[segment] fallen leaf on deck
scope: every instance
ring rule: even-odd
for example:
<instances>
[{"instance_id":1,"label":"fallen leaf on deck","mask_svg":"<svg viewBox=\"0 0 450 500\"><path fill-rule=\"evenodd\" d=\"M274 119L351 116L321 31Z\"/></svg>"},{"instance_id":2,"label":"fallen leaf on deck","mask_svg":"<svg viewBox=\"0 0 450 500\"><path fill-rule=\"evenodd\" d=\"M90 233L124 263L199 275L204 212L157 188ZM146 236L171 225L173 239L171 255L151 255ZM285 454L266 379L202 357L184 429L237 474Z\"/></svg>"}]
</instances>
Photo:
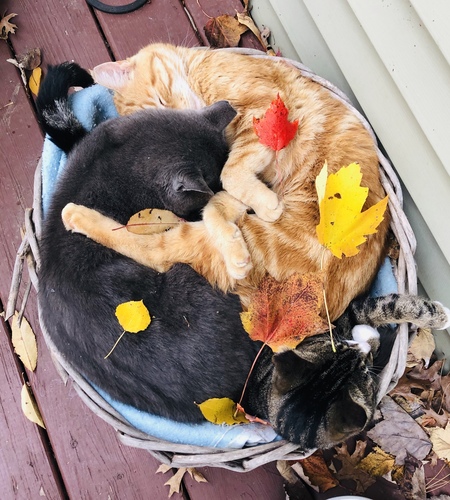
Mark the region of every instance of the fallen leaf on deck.
<instances>
[{"instance_id":1,"label":"fallen leaf on deck","mask_svg":"<svg viewBox=\"0 0 450 500\"><path fill-rule=\"evenodd\" d=\"M185 222L184 220L178 217L173 213L171 211L159 209L144 209L132 216L125 226L128 231L137 234L143 234L147 235L166 231L181 223Z\"/></svg>"},{"instance_id":2,"label":"fallen leaf on deck","mask_svg":"<svg viewBox=\"0 0 450 500\"><path fill-rule=\"evenodd\" d=\"M346 443L335 447L337 454L334 458L335 458L341 462L341 468L336 473L336 477L340 480L347 480L349 479L354 481L356 485L356 493L362 493L374 483L375 479L365 471L359 468L358 467L364 455L367 444L363 441L357 441L356 444L355 451L350 456Z\"/></svg>"},{"instance_id":3,"label":"fallen leaf on deck","mask_svg":"<svg viewBox=\"0 0 450 500\"><path fill-rule=\"evenodd\" d=\"M291 142L298 130L298 119L292 122L288 120L288 116L289 112L283 101L278 94L276 99L272 101L268 109L262 118L253 117L253 127L261 143L267 146L276 152L286 147Z\"/></svg>"},{"instance_id":4,"label":"fallen leaf on deck","mask_svg":"<svg viewBox=\"0 0 450 500\"><path fill-rule=\"evenodd\" d=\"M237 47L239 43L242 34L248 30L248 27L240 23L235 17L228 15L222 15L211 19L210 19L204 27L205 35L212 48L216 48Z\"/></svg>"},{"instance_id":5,"label":"fallen leaf on deck","mask_svg":"<svg viewBox=\"0 0 450 500\"><path fill-rule=\"evenodd\" d=\"M428 367L432 355L435 349L435 342L434 337L430 329L419 328L416 335L409 346L406 367L413 367L423 361L426 368Z\"/></svg>"},{"instance_id":6,"label":"fallen leaf on deck","mask_svg":"<svg viewBox=\"0 0 450 500\"><path fill-rule=\"evenodd\" d=\"M383 420L376 424L372 429L368 431L367 435L385 451L396 457L396 465L403 465L408 452L419 460L423 460L427 456L431 449L431 443L427 434L417 422L394 401L386 395L382 400L379 407L383 416Z\"/></svg>"},{"instance_id":7,"label":"fallen leaf on deck","mask_svg":"<svg viewBox=\"0 0 450 500\"><path fill-rule=\"evenodd\" d=\"M183 467L178 469L172 477L164 484L169 486L169 498L175 493L180 493L182 480L186 472L190 473L189 474L197 483L208 482L204 476L197 469L189 467L190 468ZM161 464L157 469L156 473L166 473L172 469L169 465Z\"/></svg>"},{"instance_id":8,"label":"fallen leaf on deck","mask_svg":"<svg viewBox=\"0 0 450 500\"><path fill-rule=\"evenodd\" d=\"M328 330L328 323L318 315L323 301L322 289L323 285L321 273L309 273L305 275L294 274L283 282L278 282L269 276L263 279L254 295L247 311L241 313L241 320L244 328L252 340L260 340L270 347L274 352L278 352L282 347L294 348L305 338Z\"/></svg>"},{"instance_id":9,"label":"fallen leaf on deck","mask_svg":"<svg viewBox=\"0 0 450 500\"><path fill-rule=\"evenodd\" d=\"M21 391L21 404L22 410L24 414L29 420L45 429L45 426L39 410L37 406L36 402L27 384L24 384Z\"/></svg>"},{"instance_id":10,"label":"fallen leaf on deck","mask_svg":"<svg viewBox=\"0 0 450 500\"><path fill-rule=\"evenodd\" d=\"M250 423L243 413L239 412L236 415L237 404L228 398L211 398L198 405L198 406L206 420L214 424L219 425L225 424L232 425L243 423Z\"/></svg>"},{"instance_id":11,"label":"fallen leaf on deck","mask_svg":"<svg viewBox=\"0 0 450 500\"><path fill-rule=\"evenodd\" d=\"M320 221L316 229L319 242L333 253L338 258L354 256L359 252L359 246L367 240L366 236L377 232L378 225L383 221L388 201L387 196L383 199L363 212L361 212L368 195L368 188L360 186L362 175L358 164L354 163L342 168L335 173L328 175L327 170L326 161L316 180L316 189L318 197L320 216Z\"/></svg>"},{"instance_id":12,"label":"fallen leaf on deck","mask_svg":"<svg viewBox=\"0 0 450 500\"><path fill-rule=\"evenodd\" d=\"M36 68L41 65L41 51L38 47L27 51L25 54L17 56L17 61L24 69L28 71L32 71Z\"/></svg>"},{"instance_id":13,"label":"fallen leaf on deck","mask_svg":"<svg viewBox=\"0 0 450 500\"><path fill-rule=\"evenodd\" d=\"M18 15L14 13L10 13L12 14L4 15L0 20L0 39L7 40L10 33L14 34L17 27L16 25L9 22L13 17L17 16Z\"/></svg>"},{"instance_id":14,"label":"fallen leaf on deck","mask_svg":"<svg viewBox=\"0 0 450 500\"><path fill-rule=\"evenodd\" d=\"M37 346L35 334L27 320L23 316L20 325L18 320L19 314L17 311L13 315L11 324L12 336L12 342L14 350L19 357L26 368L32 371L35 370L37 362Z\"/></svg>"},{"instance_id":15,"label":"fallen leaf on deck","mask_svg":"<svg viewBox=\"0 0 450 500\"><path fill-rule=\"evenodd\" d=\"M293 470L303 479L318 492L324 492L340 484L332 474L325 461L321 450L318 450L305 459L299 460L292 465Z\"/></svg>"},{"instance_id":16,"label":"fallen leaf on deck","mask_svg":"<svg viewBox=\"0 0 450 500\"><path fill-rule=\"evenodd\" d=\"M259 29L254 22L252 18L248 15L246 11L241 13L236 13L237 19L240 24L245 26L252 31L252 32L256 37L260 43L270 55L275 55L274 51L268 45L267 40L270 35L270 30L264 34Z\"/></svg>"},{"instance_id":17,"label":"fallen leaf on deck","mask_svg":"<svg viewBox=\"0 0 450 500\"><path fill-rule=\"evenodd\" d=\"M28 83L30 91L36 96L38 95L42 75L42 71L40 67L36 67L32 72L32 73L29 79Z\"/></svg>"}]
</instances>

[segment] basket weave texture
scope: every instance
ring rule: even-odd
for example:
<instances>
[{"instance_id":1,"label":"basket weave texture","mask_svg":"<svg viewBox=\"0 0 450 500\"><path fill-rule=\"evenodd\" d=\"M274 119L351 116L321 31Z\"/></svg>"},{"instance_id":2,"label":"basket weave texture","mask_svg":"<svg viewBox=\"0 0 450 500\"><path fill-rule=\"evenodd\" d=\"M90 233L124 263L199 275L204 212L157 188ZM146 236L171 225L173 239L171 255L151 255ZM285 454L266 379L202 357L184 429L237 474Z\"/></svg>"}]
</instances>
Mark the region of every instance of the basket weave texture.
<instances>
[{"instance_id":1,"label":"basket weave texture","mask_svg":"<svg viewBox=\"0 0 450 500\"><path fill-rule=\"evenodd\" d=\"M110 406L56 349L41 322L44 337L58 371L66 382L70 378L80 397L91 410L116 429L119 438L124 444L146 450L163 463L176 467L191 467L212 466L225 468L240 472L246 472L271 461L300 459L305 456L296 445L285 441L258 445L241 449L211 448L173 443L155 438L132 427L115 409ZM402 208L403 200L400 183L391 165L378 148L378 154L382 184L389 197L389 209L391 217L391 227L400 247L398 259L393 264L399 293L417 294L417 280L414 256L416 245L415 237ZM38 291L39 253L39 240L41 232L42 213L41 204L41 161L36 170L33 208L25 211L25 234L17 253L6 314L6 319L14 313L25 261L27 262L30 281L23 297L19 314L22 315L32 285ZM389 362L381 374L378 396L378 402L395 385L404 372L408 345L409 333L407 324L401 324L399 329ZM376 141L375 135L368 122L352 104L346 95L331 83L315 74L299 62L283 58L288 63L297 68L302 75L318 83L329 90L336 98L344 103L360 120ZM235 52L262 59L271 57L262 52L251 49L220 49Z\"/></svg>"}]
</instances>

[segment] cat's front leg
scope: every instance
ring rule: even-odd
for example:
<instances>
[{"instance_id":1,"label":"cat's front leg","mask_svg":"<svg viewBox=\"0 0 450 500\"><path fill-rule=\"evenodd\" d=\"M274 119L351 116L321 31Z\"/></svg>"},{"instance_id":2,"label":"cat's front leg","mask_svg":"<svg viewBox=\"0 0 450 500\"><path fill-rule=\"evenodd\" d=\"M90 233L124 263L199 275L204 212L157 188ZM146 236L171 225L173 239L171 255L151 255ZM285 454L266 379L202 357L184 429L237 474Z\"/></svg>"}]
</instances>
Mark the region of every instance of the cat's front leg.
<instances>
[{"instance_id":1,"label":"cat's front leg","mask_svg":"<svg viewBox=\"0 0 450 500\"><path fill-rule=\"evenodd\" d=\"M211 242L221 254L223 256L228 274L233 278L238 280L245 278L252 268L251 258L245 241L239 227L234 223L245 213L248 207L226 192L223 191L216 194L208 203L203 211L203 221L211 238Z\"/></svg>"},{"instance_id":2,"label":"cat's front leg","mask_svg":"<svg viewBox=\"0 0 450 500\"><path fill-rule=\"evenodd\" d=\"M224 189L234 197L253 209L258 217L267 222L274 222L281 216L284 206L277 194L258 178L258 174L260 174L266 170L272 168L275 160L275 156L273 152L259 143L251 142L246 142L240 138L233 145L228 159L221 174L221 179Z\"/></svg>"}]
</instances>

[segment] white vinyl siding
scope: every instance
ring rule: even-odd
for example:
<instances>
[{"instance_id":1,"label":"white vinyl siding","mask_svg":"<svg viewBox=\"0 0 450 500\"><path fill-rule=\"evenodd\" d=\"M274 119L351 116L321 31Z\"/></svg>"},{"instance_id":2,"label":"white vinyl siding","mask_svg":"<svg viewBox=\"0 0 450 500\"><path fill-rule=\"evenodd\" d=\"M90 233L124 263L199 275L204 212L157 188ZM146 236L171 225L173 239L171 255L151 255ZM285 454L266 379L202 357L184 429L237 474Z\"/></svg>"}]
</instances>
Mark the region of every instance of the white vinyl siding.
<instances>
[{"instance_id":1,"label":"white vinyl siding","mask_svg":"<svg viewBox=\"0 0 450 500\"><path fill-rule=\"evenodd\" d=\"M429 297L450 305L450 44L450 0L252 0L252 14L257 24L272 29L272 43L275 49L279 48L284 56L299 60L316 72L337 85L354 101L367 117L385 149L405 187L405 209L418 241L416 256L419 280Z\"/></svg>"}]
</instances>

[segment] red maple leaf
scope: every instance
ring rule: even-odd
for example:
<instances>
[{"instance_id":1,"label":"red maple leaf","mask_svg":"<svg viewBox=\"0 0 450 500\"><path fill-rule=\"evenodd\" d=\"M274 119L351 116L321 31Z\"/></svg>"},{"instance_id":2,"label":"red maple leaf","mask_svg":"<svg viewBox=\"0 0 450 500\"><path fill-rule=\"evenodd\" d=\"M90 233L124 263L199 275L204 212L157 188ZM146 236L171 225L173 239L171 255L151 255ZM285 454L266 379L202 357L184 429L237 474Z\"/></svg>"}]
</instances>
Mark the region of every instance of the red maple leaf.
<instances>
[{"instance_id":1,"label":"red maple leaf","mask_svg":"<svg viewBox=\"0 0 450 500\"><path fill-rule=\"evenodd\" d=\"M269 147L275 151L278 151L286 147L294 137L298 128L298 120L291 122L288 119L288 110L283 101L278 94L276 99L272 101L263 118L253 118L253 123L254 129L261 143Z\"/></svg>"},{"instance_id":2,"label":"red maple leaf","mask_svg":"<svg viewBox=\"0 0 450 500\"><path fill-rule=\"evenodd\" d=\"M294 348L306 337L328 331L328 323L319 314L323 301L323 277L321 273L309 273L305 275L294 274L286 280L280 283L273 278L268 276L262 281L250 304L248 311L241 313L241 318L244 328L252 340L259 340L263 342L276 352L282 347Z\"/></svg>"}]
</instances>

